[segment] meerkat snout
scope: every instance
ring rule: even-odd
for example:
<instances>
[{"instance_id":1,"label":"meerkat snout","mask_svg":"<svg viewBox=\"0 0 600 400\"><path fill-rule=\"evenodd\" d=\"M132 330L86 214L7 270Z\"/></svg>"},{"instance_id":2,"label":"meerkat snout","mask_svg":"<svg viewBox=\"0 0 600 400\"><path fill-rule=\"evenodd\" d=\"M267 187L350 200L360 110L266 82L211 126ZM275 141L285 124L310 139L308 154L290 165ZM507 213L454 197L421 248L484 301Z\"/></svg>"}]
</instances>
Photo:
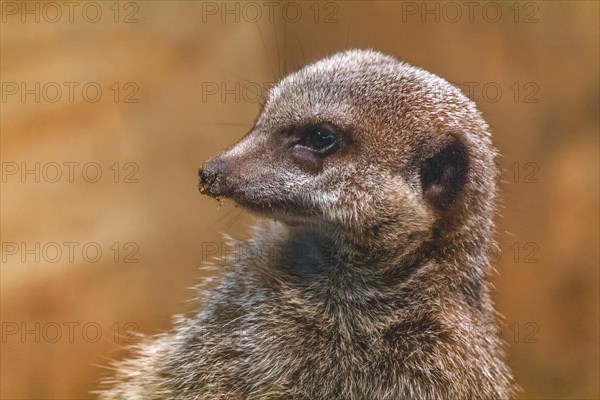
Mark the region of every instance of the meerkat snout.
<instances>
[{"instance_id":1,"label":"meerkat snout","mask_svg":"<svg viewBox=\"0 0 600 400\"><path fill-rule=\"evenodd\" d=\"M199 171L199 186L201 193L214 197L229 197L253 211L269 212L275 215L302 216L316 215L317 209L316 204L310 204L306 201L307 197L301 191L301 184L316 190L326 171L331 171L334 164L341 169L346 161L340 156L330 163L328 159L336 156L349 146L351 141L350 136L331 123L326 121L290 124L277 131L256 128L241 141L222 154L206 163Z\"/></svg>"}]
</instances>

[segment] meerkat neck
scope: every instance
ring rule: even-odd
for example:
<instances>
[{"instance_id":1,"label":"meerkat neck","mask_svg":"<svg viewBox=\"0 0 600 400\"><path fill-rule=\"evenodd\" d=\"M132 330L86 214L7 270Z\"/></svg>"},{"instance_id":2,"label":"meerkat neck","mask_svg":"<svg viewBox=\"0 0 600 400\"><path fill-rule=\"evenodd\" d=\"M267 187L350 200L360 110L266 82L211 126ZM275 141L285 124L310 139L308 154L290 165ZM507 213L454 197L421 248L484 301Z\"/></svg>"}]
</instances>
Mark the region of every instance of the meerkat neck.
<instances>
[{"instance_id":1,"label":"meerkat neck","mask_svg":"<svg viewBox=\"0 0 600 400\"><path fill-rule=\"evenodd\" d=\"M448 302L463 302L480 310L482 302L487 304L487 290L483 277L487 270L487 244L467 246L463 245L449 249L437 248L438 257L431 257L435 243L429 243L407 255L400 249L365 249L338 235L332 236L325 232L307 227L287 227L288 231L283 237L281 258L276 260L270 270L286 275L280 281L293 286L313 304L326 305L327 313L357 317L356 313L373 318L387 318L389 314L417 304L421 307L427 303L438 306ZM373 313L372 304L378 304L380 313ZM272 237L282 238L279 231L272 233Z\"/></svg>"}]
</instances>

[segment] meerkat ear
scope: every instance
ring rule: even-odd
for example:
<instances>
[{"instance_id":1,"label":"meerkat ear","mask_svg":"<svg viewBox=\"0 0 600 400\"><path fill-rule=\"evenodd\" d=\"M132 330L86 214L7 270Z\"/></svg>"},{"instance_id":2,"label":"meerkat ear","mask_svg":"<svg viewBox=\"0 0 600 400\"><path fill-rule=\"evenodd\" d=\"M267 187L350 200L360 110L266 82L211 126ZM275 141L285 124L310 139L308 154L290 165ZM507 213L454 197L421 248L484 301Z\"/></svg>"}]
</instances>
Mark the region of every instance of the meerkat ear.
<instances>
[{"instance_id":1,"label":"meerkat ear","mask_svg":"<svg viewBox=\"0 0 600 400\"><path fill-rule=\"evenodd\" d=\"M421 180L422 188L425 199L439 209L444 209L450 205L456 198L465 184L468 170L468 153L464 144L459 139L454 139L451 143L446 145L432 157L424 161L421 166Z\"/></svg>"}]
</instances>

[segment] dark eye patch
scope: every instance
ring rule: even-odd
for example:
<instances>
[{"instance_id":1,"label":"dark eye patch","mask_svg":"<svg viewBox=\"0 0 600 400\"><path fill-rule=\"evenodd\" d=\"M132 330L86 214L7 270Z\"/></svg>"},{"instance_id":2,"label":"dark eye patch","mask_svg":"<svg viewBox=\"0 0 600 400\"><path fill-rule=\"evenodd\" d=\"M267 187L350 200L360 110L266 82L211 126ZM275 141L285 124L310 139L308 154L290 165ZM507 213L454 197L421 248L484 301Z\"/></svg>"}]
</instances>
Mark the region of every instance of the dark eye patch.
<instances>
[{"instance_id":1,"label":"dark eye patch","mask_svg":"<svg viewBox=\"0 0 600 400\"><path fill-rule=\"evenodd\" d=\"M299 133L299 139L295 146L301 146L320 156L325 156L331 154L336 151L339 147L342 135L334 128L326 124L319 124L317 125L312 125L302 128Z\"/></svg>"}]
</instances>

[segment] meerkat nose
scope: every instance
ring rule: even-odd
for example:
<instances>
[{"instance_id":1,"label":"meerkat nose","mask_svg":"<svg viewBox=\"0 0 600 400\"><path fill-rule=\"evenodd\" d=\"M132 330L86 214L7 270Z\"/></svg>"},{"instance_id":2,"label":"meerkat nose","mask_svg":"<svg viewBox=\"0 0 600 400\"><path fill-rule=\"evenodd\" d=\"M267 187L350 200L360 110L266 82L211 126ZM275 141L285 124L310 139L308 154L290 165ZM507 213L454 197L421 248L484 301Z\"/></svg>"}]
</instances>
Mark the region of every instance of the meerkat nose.
<instances>
[{"instance_id":1,"label":"meerkat nose","mask_svg":"<svg viewBox=\"0 0 600 400\"><path fill-rule=\"evenodd\" d=\"M209 171L208 170L201 167L198 172L198 175L200 179L200 184L201 186L205 186L210 185L210 181L211 182L213 177L212 176L213 174Z\"/></svg>"},{"instance_id":2,"label":"meerkat nose","mask_svg":"<svg viewBox=\"0 0 600 400\"><path fill-rule=\"evenodd\" d=\"M199 191L204 194L214 197L222 196L223 188L223 182L226 176L225 162L216 160L208 163L199 168L198 174L199 178Z\"/></svg>"},{"instance_id":3,"label":"meerkat nose","mask_svg":"<svg viewBox=\"0 0 600 400\"><path fill-rule=\"evenodd\" d=\"M198 174L199 178L199 189L201 193L211 195L214 191L215 188L213 188L214 184L217 180L218 174L214 171L210 169L206 166L204 166L199 169Z\"/></svg>"}]
</instances>

